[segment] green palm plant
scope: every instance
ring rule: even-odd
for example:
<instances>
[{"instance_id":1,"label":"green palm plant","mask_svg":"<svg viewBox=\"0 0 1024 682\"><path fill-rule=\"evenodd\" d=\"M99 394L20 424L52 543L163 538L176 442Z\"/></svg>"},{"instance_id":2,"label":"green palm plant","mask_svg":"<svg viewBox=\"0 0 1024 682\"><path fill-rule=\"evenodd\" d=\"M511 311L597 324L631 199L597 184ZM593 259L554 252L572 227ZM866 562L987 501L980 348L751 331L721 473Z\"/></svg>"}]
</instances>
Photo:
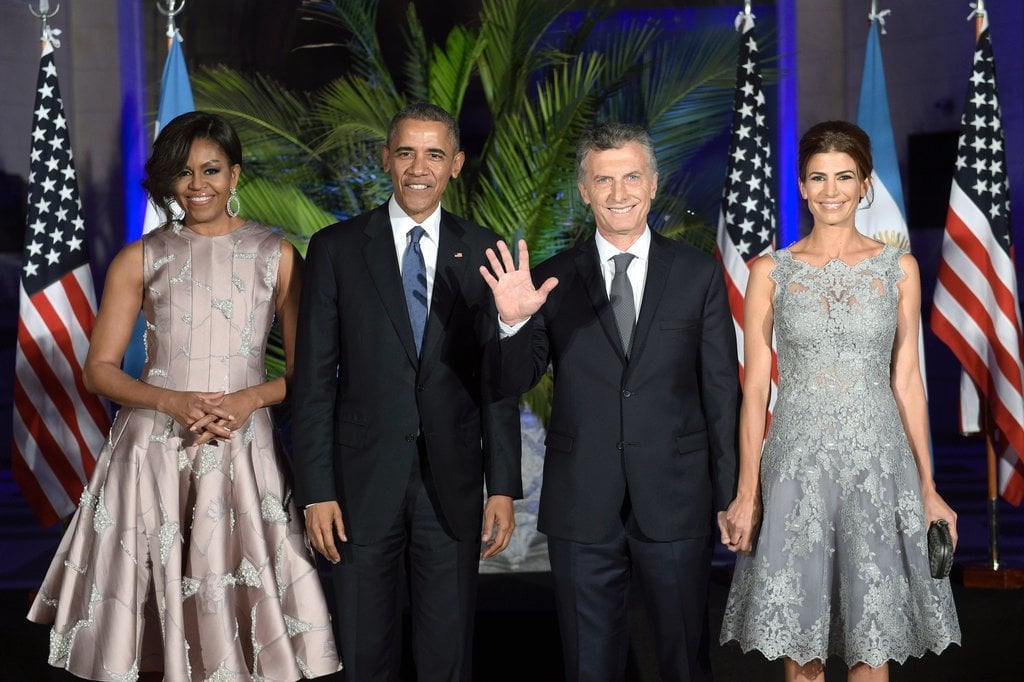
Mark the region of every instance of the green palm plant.
<instances>
[{"instance_id":1,"label":"green palm plant","mask_svg":"<svg viewBox=\"0 0 1024 682\"><path fill-rule=\"evenodd\" d=\"M659 193L653 208L661 232L708 245L709 226L690 214L685 189L690 165L704 145L727 130L733 94L737 37L729 28L695 30L668 42L654 20L621 26L612 15L613 1L597 0L587 12L572 12L573 0L482 0L478 27L455 26L441 44L429 44L412 2L406 16L402 89L385 64L376 30L377 0L306 1L300 11L339 30L345 41L349 71L317 92L292 92L264 76L246 76L222 67L202 69L192 79L198 107L227 115L237 126L247 154L246 178L240 190L248 217L279 226L302 253L311 234L335 220L368 210L390 196L390 180L379 168L379 153L391 116L408 101L429 99L459 116L471 84L477 82L492 123L479 155L470 160L444 197L446 208L490 227L507 240L526 238L535 262L590 234L593 220L576 192L575 144L584 128L597 120L631 120L648 128L659 150ZM544 382L524 398L530 409L547 422L551 384Z\"/></svg>"}]
</instances>

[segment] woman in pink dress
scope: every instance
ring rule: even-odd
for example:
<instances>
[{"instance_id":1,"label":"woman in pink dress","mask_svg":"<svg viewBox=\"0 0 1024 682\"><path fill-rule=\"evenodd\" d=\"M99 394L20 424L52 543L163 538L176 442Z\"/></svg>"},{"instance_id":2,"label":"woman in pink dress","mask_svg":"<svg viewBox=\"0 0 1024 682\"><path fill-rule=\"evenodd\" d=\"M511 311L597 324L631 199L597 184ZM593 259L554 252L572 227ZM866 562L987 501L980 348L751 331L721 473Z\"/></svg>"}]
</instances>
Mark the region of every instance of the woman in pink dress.
<instances>
[{"instance_id":1,"label":"woman in pink dress","mask_svg":"<svg viewBox=\"0 0 1024 682\"><path fill-rule=\"evenodd\" d=\"M28 616L33 621L52 624L49 662L85 679L120 681L143 679L291 681L333 673L340 668L317 570L303 535L303 521L292 499L290 478L268 408L286 398L303 262L292 246L268 228L241 218L235 189L241 168L241 147L235 131L219 116L194 111L170 121L157 138L144 185L151 195L168 205L172 198L184 213L123 249L111 264L84 371L86 386L122 406L85 492ZM121 370L121 362L140 311L145 317L146 364L138 381ZM267 382L264 366L265 343L275 316L283 332L286 375Z\"/></svg>"}]
</instances>

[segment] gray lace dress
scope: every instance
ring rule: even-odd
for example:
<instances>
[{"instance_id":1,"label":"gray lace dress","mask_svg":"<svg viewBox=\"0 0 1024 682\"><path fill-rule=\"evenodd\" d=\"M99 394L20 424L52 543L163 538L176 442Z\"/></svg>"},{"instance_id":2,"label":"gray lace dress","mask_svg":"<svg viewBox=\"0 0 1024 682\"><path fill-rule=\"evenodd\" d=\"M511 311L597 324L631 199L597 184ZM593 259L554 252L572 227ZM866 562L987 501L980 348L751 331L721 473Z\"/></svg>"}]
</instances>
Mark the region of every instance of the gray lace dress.
<instances>
[{"instance_id":1,"label":"gray lace dress","mask_svg":"<svg viewBox=\"0 0 1024 682\"><path fill-rule=\"evenodd\" d=\"M721 642L737 641L744 651L758 649L768 658L789 657L801 664L835 654L851 667L861 661L875 667L960 643L960 631L948 579L930 578L919 478L890 385L890 361L897 321L898 282L904 277L898 249L888 246L878 255L851 266L835 259L819 269L796 259L785 249L776 252L774 318L779 370L779 393L760 465L764 518L755 550L748 556L738 556L723 623Z\"/></svg>"}]
</instances>

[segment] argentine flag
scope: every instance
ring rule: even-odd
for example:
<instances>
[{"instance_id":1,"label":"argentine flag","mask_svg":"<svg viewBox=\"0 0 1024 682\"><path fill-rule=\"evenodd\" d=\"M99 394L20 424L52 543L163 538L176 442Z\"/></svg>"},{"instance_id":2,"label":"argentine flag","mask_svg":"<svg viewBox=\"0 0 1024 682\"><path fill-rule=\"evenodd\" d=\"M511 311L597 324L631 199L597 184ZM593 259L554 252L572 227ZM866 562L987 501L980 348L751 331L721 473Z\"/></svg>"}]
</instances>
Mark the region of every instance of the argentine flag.
<instances>
[{"instance_id":1,"label":"argentine flag","mask_svg":"<svg viewBox=\"0 0 1024 682\"><path fill-rule=\"evenodd\" d=\"M901 181L889 109L879 35L879 18L872 13L865 54L865 59L858 105L857 124L870 136L874 168L871 179L872 188L857 214L856 223L860 232L874 239L907 250L911 248ZM918 349L921 374L927 396L927 385L923 341L923 325L919 329ZM873 199L868 206L867 198Z\"/></svg>"},{"instance_id":2,"label":"argentine flag","mask_svg":"<svg viewBox=\"0 0 1024 682\"><path fill-rule=\"evenodd\" d=\"M857 117L857 123L871 138L874 169L872 176L873 200L869 207L864 200L856 220L858 229L864 234L877 240L905 249L910 249L909 234L905 216L905 206L889 110L877 20L872 20L868 36Z\"/></svg>"},{"instance_id":3,"label":"argentine flag","mask_svg":"<svg viewBox=\"0 0 1024 682\"><path fill-rule=\"evenodd\" d=\"M169 49L162 75L160 98L154 136L168 123L177 116L195 110L194 101L187 69L180 44L181 38L178 32L174 31L173 35L169 36ZM146 360L143 338L145 333L145 318L140 314L122 362L122 369L132 377L139 378ZM150 196L147 202L144 222L138 229L130 225L129 241L136 239L161 225L164 220L163 215Z\"/></svg>"},{"instance_id":4,"label":"argentine flag","mask_svg":"<svg viewBox=\"0 0 1024 682\"><path fill-rule=\"evenodd\" d=\"M169 38L169 49L162 75L161 88L154 138L166 124L178 116L195 110L194 101L189 78L181 47L181 36L176 30ZM139 236L148 232L163 223L163 213L158 210L151 196L148 203L144 222Z\"/></svg>"}]
</instances>

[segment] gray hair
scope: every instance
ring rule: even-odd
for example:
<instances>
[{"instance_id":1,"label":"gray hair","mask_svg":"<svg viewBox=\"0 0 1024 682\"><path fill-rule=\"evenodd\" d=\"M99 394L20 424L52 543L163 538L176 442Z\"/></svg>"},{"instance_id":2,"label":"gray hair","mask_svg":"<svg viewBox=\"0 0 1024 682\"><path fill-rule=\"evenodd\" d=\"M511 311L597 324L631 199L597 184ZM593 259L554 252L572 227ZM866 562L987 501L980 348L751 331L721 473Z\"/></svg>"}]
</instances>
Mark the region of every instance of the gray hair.
<instances>
[{"instance_id":1,"label":"gray hair","mask_svg":"<svg viewBox=\"0 0 1024 682\"><path fill-rule=\"evenodd\" d=\"M647 131L642 127L636 124L617 122L610 122L597 124L590 127L583 133L577 145L576 160L577 183L583 183L585 172L584 165L587 155L593 151L605 151L611 149L619 149L629 143L636 143L642 148L646 155L652 175L657 173L657 164L653 141Z\"/></svg>"}]
</instances>

